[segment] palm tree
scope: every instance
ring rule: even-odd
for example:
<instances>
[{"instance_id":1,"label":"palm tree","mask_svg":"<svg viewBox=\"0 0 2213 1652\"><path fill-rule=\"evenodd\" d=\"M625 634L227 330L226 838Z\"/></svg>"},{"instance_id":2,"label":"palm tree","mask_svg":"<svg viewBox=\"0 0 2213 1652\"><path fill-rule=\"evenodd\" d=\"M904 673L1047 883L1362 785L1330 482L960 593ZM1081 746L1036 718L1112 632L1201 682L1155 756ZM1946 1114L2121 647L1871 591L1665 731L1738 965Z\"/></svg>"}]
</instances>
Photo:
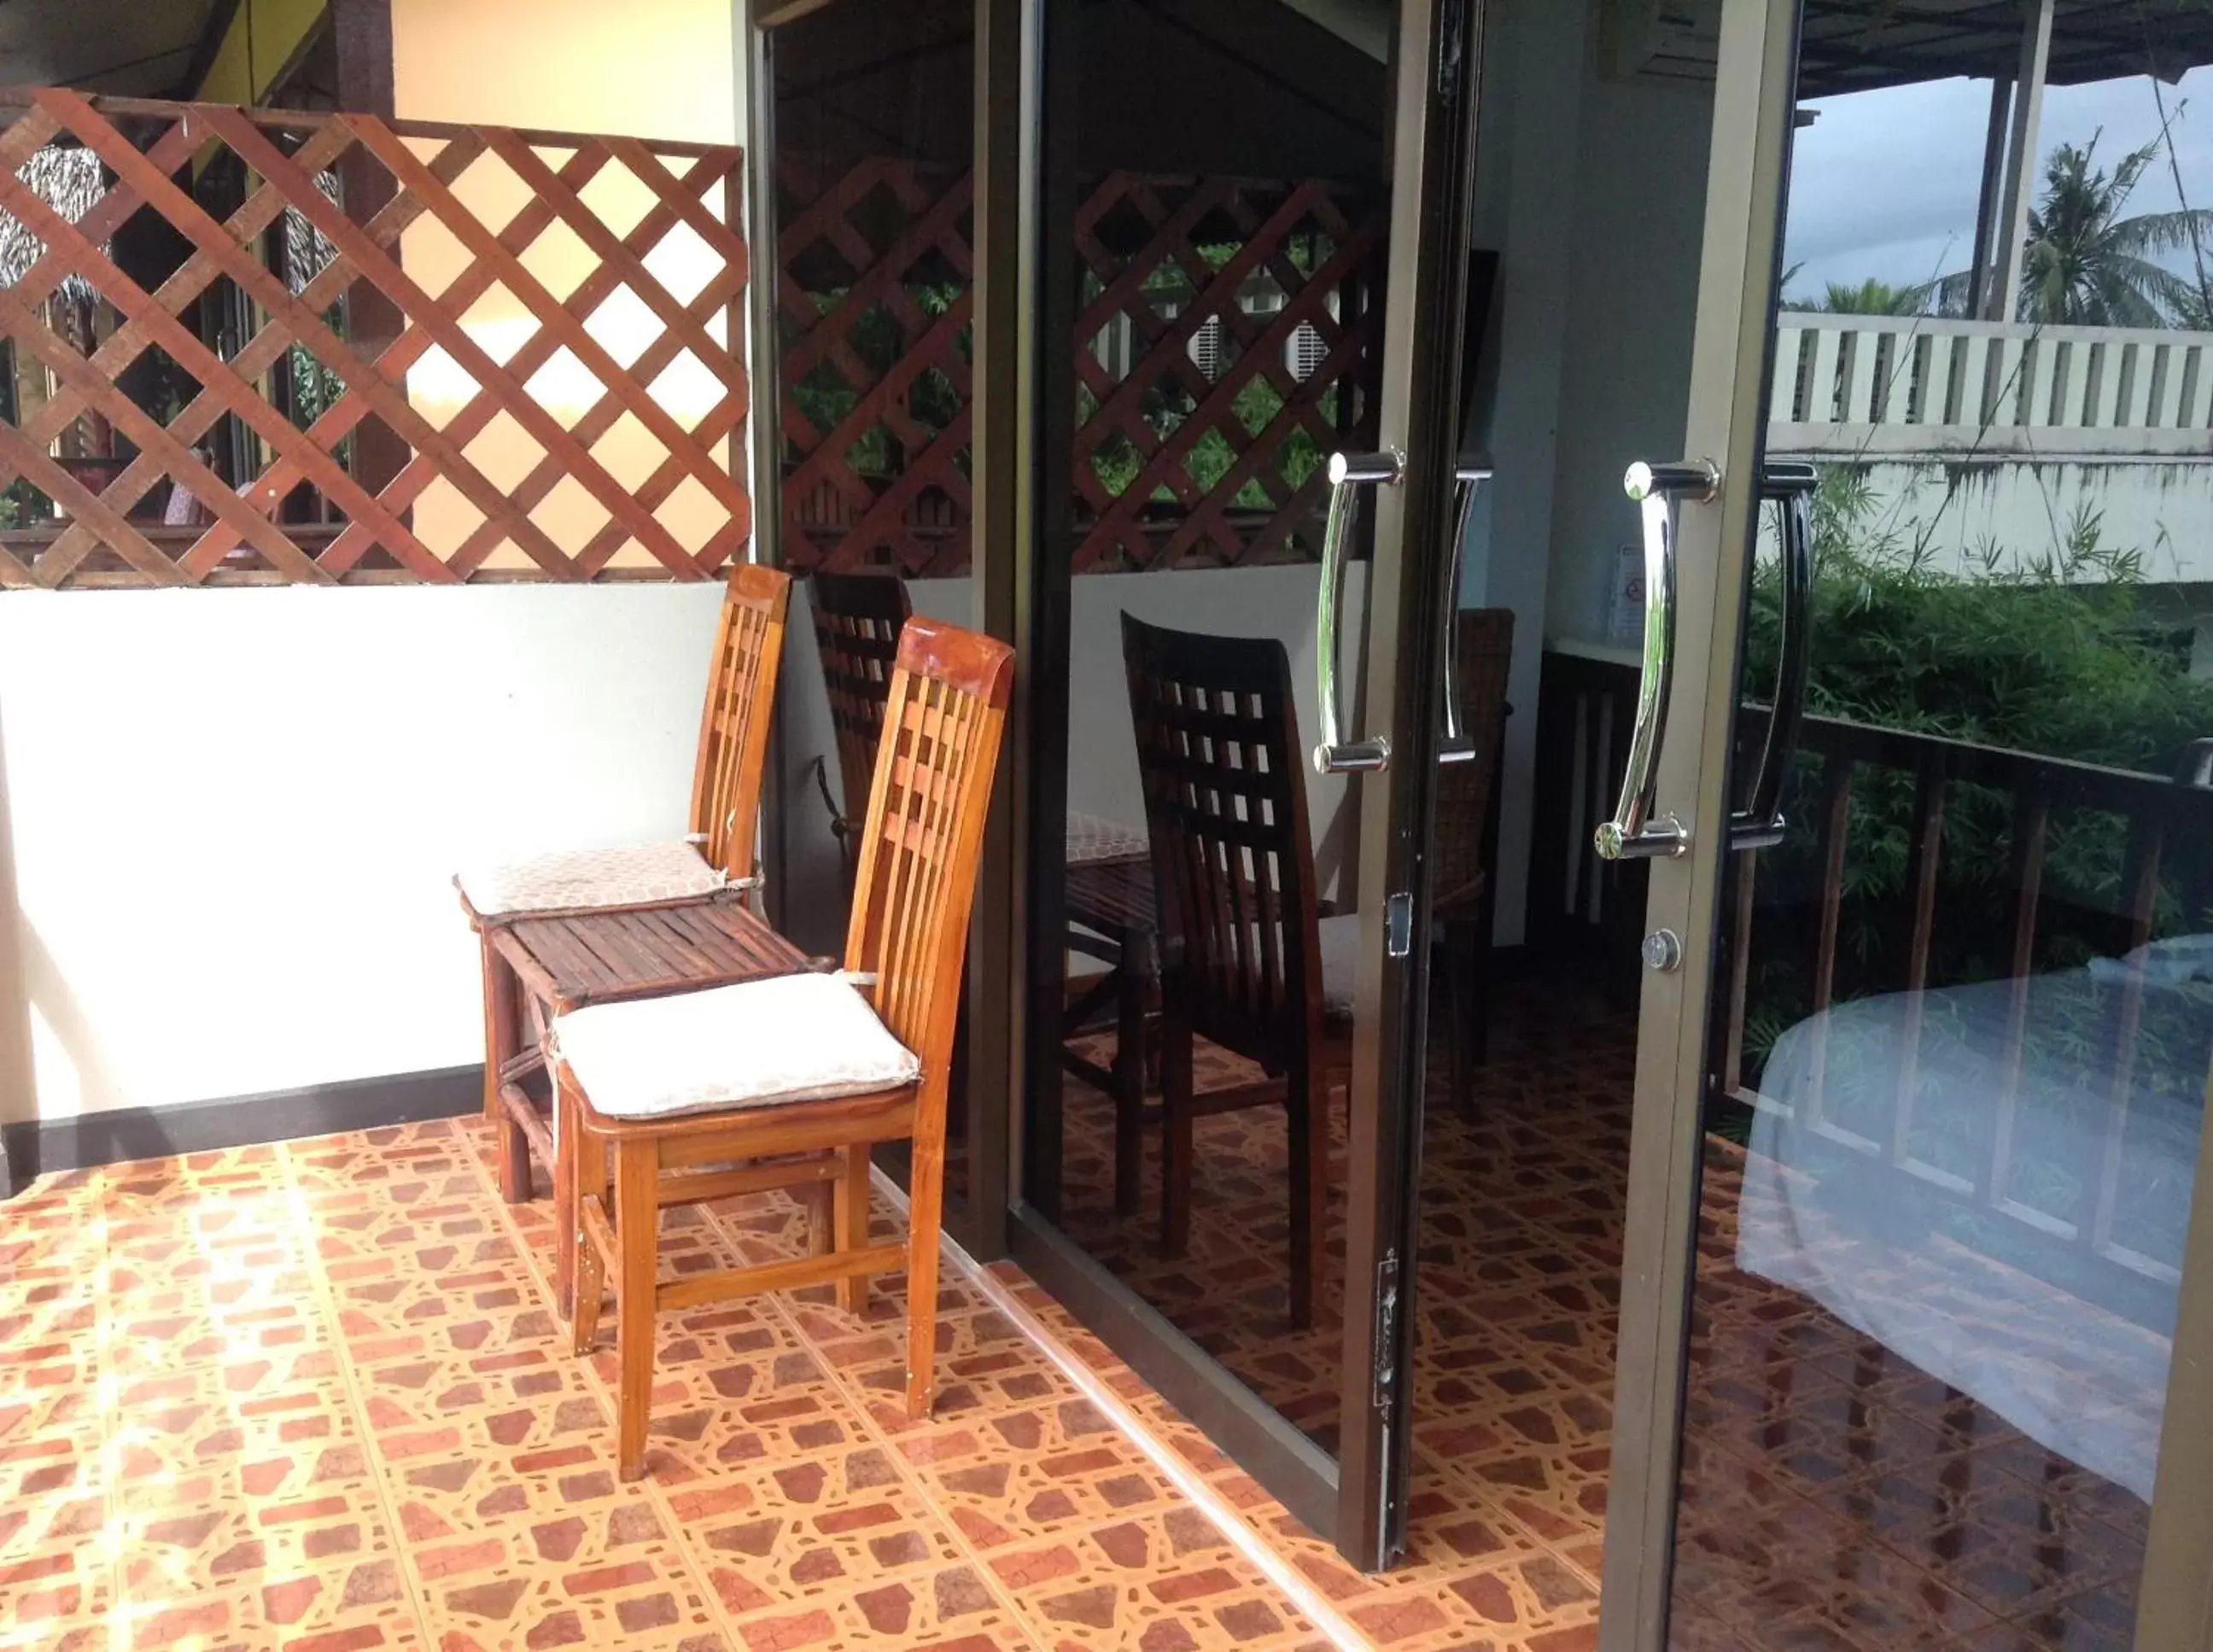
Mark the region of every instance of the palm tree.
<instances>
[{"instance_id":1,"label":"palm tree","mask_svg":"<svg viewBox=\"0 0 2213 1652\"><path fill-rule=\"evenodd\" d=\"M1928 283L1900 288L1871 277L1856 285L1836 282L1829 282L1820 297L1785 300L1787 308L1795 310L1839 314L1911 315L1920 314L1925 308L1931 289Z\"/></svg>"},{"instance_id":2,"label":"palm tree","mask_svg":"<svg viewBox=\"0 0 2213 1652\"><path fill-rule=\"evenodd\" d=\"M2042 200L2031 215L2018 307L2019 319L2055 325L2160 326L2203 315L2210 306L2201 287L2157 261L2159 255L2193 251L2213 235L2213 209L2188 209L2122 216L2126 204L2159 150L2159 138L2125 157L2110 176L2094 166L2097 137L2085 146L2060 143L2047 158Z\"/></svg>"}]
</instances>

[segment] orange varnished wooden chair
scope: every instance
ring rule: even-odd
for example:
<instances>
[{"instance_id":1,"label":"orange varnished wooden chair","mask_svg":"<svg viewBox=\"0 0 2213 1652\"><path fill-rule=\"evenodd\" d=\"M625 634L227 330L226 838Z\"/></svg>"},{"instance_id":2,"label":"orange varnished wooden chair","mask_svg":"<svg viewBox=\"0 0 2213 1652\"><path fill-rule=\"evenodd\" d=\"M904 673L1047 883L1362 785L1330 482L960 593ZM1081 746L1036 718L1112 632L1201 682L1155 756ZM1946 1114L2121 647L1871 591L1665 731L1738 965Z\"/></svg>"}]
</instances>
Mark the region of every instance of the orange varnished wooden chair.
<instances>
[{"instance_id":1,"label":"orange varnished wooden chair","mask_svg":"<svg viewBox=\"0 0 2213 1652\"><path fill-rule=\"evenodd\" d=\"M867 1276L905 1267L908 1300L907 1409L925 1416L931 1403L948 1078L981 839L1012 676L1012 651L997 642L937 622L913 619L900 637L858 850L857 882L842 974L796 974L704 991L591 1007L555 1020L550 1035L564 1131L576 1145L577 1208L559 1230L575 1252L577 1287L573 1346L581 1354L594 1338L604 1284L613 1284L619 1367L619 1473L628 1480L644 1473L655 1311L833 1281L847 1309L864 1307ZM659 1282L656 1264L660 1210L748 1191L826 1181L834 1194L830 1248L807 1258ZM869 1147L904 1138L912 1143L909 1229L905 1244L869 1244Z\"/></svg>"},{"instance_id":2,"label":"orange varnished wooden chair","mask_svg":"<svg viewBox=\"0 0 2213 1652\"><path fill-rule=\"evenodd\" d=\"M502 1135L501 1180L509 1203L530 1197L529 1161L533 1146L552 1174L552 1141L533 1094L542 1059L536 1032L552 1006L533 1001L503 946L503 933L520 921L680 906L734 898L756 884L757 815L792 582L787 575L762 566L741 563L729 573L717 627L700 725L686 838L653 844L557 851L466 870L456 877L465 911L479 936L483 962L486 1045L485 1111Z\"/></svg>"},{"instance_id":3,"label":"orange varnished wooden chair","mask_svg":"<svg viewBox=\"0 0 2213 1652\"><path fill-rule=\"evenodd\" d=\"M1162 1250L1174 1257L1188 1248L1196 1117L1264 1105L1283 1105L1288 1119L1289 1318L1297 1329L1311 1325L1322 1266L1327 1177L1328 1082L1350 1065L1357 917L1320 915L1298 730L1287 654L1280 641L1183 633L1123 616L1124 649L1158 907L1161 960ZM1193 1094L1193 1039L1200 1037L1256 1063L1268 1076L1254 1083Z\"/></svg>"}]
</instances>

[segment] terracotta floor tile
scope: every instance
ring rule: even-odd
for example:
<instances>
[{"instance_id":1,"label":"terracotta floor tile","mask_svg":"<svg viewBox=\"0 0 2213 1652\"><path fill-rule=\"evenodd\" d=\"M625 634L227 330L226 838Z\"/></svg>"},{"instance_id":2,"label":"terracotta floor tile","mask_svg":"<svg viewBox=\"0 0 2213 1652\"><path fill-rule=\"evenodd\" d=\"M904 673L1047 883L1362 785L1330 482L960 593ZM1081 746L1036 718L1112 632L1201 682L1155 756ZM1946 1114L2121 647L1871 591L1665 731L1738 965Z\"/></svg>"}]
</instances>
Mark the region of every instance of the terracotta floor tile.
<instances>
[{"instance_id":1,"label":"terracotta floor tile","mask_svg":"<svg viewBox=\"0 0 2213 1652\"><path fill-rule=\"evenodd\" d=\"M51 1178L0 1210L0 1648L162 1648L538 1647L1019 1649L1313 1647L1317 1631L971 1281L948 1270L939 1297L937 1415L905 1417L903 1283L887 1277L853 1315L826 1289L661 1316L648 1481L625 1486L613 1477L612 1316L593 1355L576 1359L552 1310L551 1204L500 1202L491 1131L467 1119ZM1407 1564L1377 1578L1348 1567L1010 1264L992 1274L1369 1643L1413 1651L1586 1652L1594 1643L1608 1454L1630 1040L1542 1025L1501 1035L1476 1117L1433 1108L1417 1315L1415 1503ZM1850 1651L1940 1644L1984 1652L2117 1652L2130 1638L2144 1509L1812 1306L1735 1267L1734 1162L1719 1152L1706 1176L1674 1647ZM1112 1115L1072 1092L1070 1222L1167 1311L1227 1304L1199 1338L1326 1439L1336 1409L1338 1277L1326 1271L1315 1327L1293 1333L1283 1299L1281 1116L1264 1108L1209 1121L1192 1254L1160 1258L1155 1210L1119 1227L1099 1192L1111 1156L1083 1139ZM665 1218L663 1277L800 1253L810 1232L804 1203L771 1193ZM875 1236L895 1240L900 1220L880 1204Z\"/></svg>"}]
</instances>

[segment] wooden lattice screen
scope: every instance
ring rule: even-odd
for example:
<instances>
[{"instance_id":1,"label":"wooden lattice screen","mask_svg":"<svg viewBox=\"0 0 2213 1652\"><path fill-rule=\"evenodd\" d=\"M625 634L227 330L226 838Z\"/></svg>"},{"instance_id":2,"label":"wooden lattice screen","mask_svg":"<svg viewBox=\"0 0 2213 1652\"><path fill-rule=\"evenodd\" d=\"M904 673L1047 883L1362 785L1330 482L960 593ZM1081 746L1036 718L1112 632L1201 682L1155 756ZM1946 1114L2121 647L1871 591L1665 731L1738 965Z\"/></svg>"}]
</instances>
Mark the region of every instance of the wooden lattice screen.
<instances>
[{"instance_id":1,"label":"wooden lattice screen","mask_svg":"<svg viewBox=\"0 0 2213 1652\"><path fill-rule=\"evenodd\" d=\"M1374 398L1368 391L1381 312L1367 296L1385 215L1381 203L1332 182L1153 177L1124 173L1105 178L1076 215L1077 245L1097 290L1079 314L1076 340L1081 416L1076 432L1077 573L1303 560L1317 556L1327 454L1338 446L1369 447ZM1113 342L1126 332L1131 344L1126 366Z\"/></svg>"},{"instance_id":2,"label":"wooden lattice screen","mask_svg":"<svg viewBox=\"0 0 2213 1652\"><path fill-rule=\"evenodd\" d=\"M747 542L751 525L741 460L747 381L735 352L748 259L735 229L741 155L735 148L110 99L46 88L9 98L15 116L0 133L0 230L29 253L0 279L0 324L15 353L0 430L0 585L710 577ZM40 152L77 148L98 157L98 198L65 215L18 174ZM82 325L82 303L55 303L65 287L91 296L94 324ZM223 177L236 180L232 199L210 203Z\"/></svg>"},{"instance_id":3,"label":"wooden lattice screen","mask_svg":"<svg viewBox=\"0 0 2213 1652\"><path fill-rule=\"evenodd\" d=\"M1075 456L1075 570L1101 572L1308 559L1318 554L1325 457L1333 447L1368 445L1380 311L1368 298L1382 233L1383 204L1371 192L1321 180L1295 182L1116 173L1088 190L1076 221L1083 300L1072 343L1079 403ZM783 161L779 249L784 558L796 570L885 566L910 576L960 574L969 565L970 175L878 156L826 173L796 157Z\"/></svg>"}]
</instances>

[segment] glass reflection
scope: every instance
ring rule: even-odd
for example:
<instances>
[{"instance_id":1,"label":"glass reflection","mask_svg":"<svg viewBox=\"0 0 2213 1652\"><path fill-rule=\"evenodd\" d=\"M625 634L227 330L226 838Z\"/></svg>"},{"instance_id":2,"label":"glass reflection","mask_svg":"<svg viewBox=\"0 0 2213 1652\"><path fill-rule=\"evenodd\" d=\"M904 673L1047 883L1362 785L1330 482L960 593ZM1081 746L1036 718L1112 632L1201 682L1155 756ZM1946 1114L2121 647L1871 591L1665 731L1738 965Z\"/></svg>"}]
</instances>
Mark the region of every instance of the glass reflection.
<instances>
[{"instance_id":1,"label":"glass reflection","mask_svg":"<svg viewBox=\"0 0 2213 1652\"><path fill-rule=\"evenodd\" d=\"M777 379L781 553L797 585L780 704L783 854L772 884L781 924L802 944L826 955L840 951L850 894L850 842L865 805L899 631L910 612L970 624L970 305L972 160L972 8L957 0L916 0L893 8L842 0L779 25L770 35L777 187ZM968 1157L964 1086L956 1072L948 1123L946 1199L955 1210L966 1198ZM893 1170L902 1170L904 1148L883 1149Z\"/></svg>"},{"instance_id":2,"label":"glass reflection","mask_svg":"<svg viewBox=\"0 0 2213 1652\"><path fill-rule=\"evenodd\" d=\"M1206 7L1094 0L1052 8L1047 69L1045 352L1040 607L1065 625L1039 655L1040 705L1066 710L1064 789L1040 838L1062 839L1058 925L1033 944L1065 967L1035 990L1058 1033L1032 1076L1027 1198L1096 1261L1317 1439L1334 1441L1343 1304L1327 1236L1343 1206L1329 1168L1342 1140L1342 1066L1350 1014L1351 786L1312 774L1314 634L1326 454L1370 442L1386 192L1381 175L1386 87L1380 29L1351 41L1304 7L1268 0L1235 27Z\"/></svg>"},{"instance_id":3,"label":"glass reflection","mask_svg":"<svg viewBox=\"0 0 2213 1652\"><path fill-rule=\"evenodd\" d=\"M2173 471L2177 492L2148 515L2136 490L2176 437L2180 382L2154 372L2211 344L2192 243L2213 235L2213 162L2170 87L2063 15L2055 27L2040 119L2013 120L2026 9L1947 62L1954 80L1903 48L1838 55L1840 8L1809 4L1767 451L1816 465L1811 695L1781 845L1730 857L1686 1411L1671 1640L1678 1646L2124 1648L2132 1642L2213 1037L2213 802L2196 753L2213 728L2213 690L2194 655L2190 564L2213 537L2207 472ZM1763 546L1748 613L1746 682L1771 681L1781 620L1771 546ZM1915 241L1892 191L1911 172L1951 227ZM2167 19L2155 47L2170 79L2213 48ZM1745 752L1765 727L1762 707L1746 713ZM1909 162L1893 142L1900 128L1923 134Z\"/></svg>"}]
</instances>

